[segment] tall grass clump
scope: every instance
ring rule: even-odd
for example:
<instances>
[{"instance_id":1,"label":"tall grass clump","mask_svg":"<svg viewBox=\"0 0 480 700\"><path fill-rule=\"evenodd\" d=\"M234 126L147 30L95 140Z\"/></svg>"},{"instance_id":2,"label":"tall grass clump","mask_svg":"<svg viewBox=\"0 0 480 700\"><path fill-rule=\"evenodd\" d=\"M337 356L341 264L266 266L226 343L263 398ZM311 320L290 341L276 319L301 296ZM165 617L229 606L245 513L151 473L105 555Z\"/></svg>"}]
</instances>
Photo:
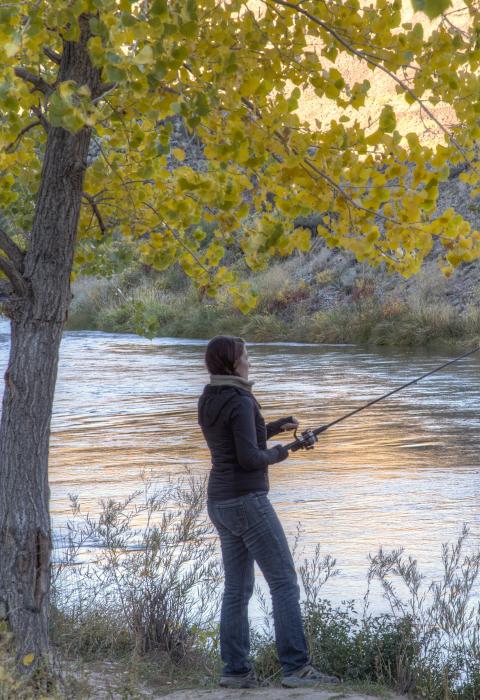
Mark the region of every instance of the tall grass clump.
<instances>
[{"instance_id":1,"label":"tall grass clump","mask_svg":"<svg viewBox=\"0 0 480 700\"><path fill-rule=\"evenodd\" d=\"M401 660L409 658L416 652L409 625L387 614L371 615L367 614L368 604L358 611L355 601L346 601L339 606L333 606L329 600L323 597L323 587L326 582L340 573L336 566L336 560L329 555L322 557L318 545L311 559L305 559L298 569L304 594L302 610L307 641L312 662L324 672L338 676L344 682L377 690L387 687L405 692L403 679L404 665ZM256 667L260 675L273 680L281 677L281 669L276 655L271 610L262 592L257 589L260 608L263 612L263 623L260 628L252 631Z\"/></svg>"},{"instance_id":2,"label":"tall grass clump","mask_svg":"<svg viewBox=\"0 0 480 700\"><path fill-rule=\"evenodd\" d=\"M477 340L480 336L480 310L471 306L461 312L446 302L431 304L427 302L408 304L404 301L392 299L385 301L373 298L345 304L323 311L317 311L307 318L297 318L289 334L306 341L324 343L348 343L352 342L376 346L419 347L440 344L457 344L463 342Z\"/></svg>"},{"instance_id":3,"label":"tall grass clump","mask_svg":"<svg viewBox=\"0 0 480 700\"><path fill-rule=\"evenodd\" d=\"M114 279L92 278L83 278L76 281L74 287L74 291L69 309L68 326L69 330L105 330L100 327L98 318L99 310L108 306L116 299L120 292Z\"/></svg>"},{"instance_id":4,"label":"tall grass clump","mask_svg":"<svg viewBox=\"0 0 480 700\"><path fill-rule=\"evenodd\" d=\"M158 663L177 664L187 658L191 661L207 654L206 634L217 614L219 569L210 527L203 514L205 482L189 475L159 491L154 489L152 481L147 479L143 490L136 491L122 501L102 500L99 516L95 517L83 512L77 499L72 499L73 519L69 522L64 542L64 549L58 551L53 586L52 637L55 643L65 654L87 658L109 657L116 658L133 654L139 657L154 656Z\"/></svg>"},{"instance_id":5,"label":"tall grass clump","mask_svg":"<svg viewBox=\"0 0 480 700\"><path fill-rule=\"evenodd\" d=\"M442 574L438 579L428 582L420 571L416 560L406 556L402 549L385 552L381 549L371 560L369 575L369 584L374 580L380 583L385 598L389 606L391 619L407 626L414 644L415 653L402 659L405 690L413 689L419 695L433 699L448 698L480 698L480 604L478 600L478 581L480 569L480 550L467 551L469 531L465 525L456 543L443 545L441 554Z\"/></svg>"}]
</instances>

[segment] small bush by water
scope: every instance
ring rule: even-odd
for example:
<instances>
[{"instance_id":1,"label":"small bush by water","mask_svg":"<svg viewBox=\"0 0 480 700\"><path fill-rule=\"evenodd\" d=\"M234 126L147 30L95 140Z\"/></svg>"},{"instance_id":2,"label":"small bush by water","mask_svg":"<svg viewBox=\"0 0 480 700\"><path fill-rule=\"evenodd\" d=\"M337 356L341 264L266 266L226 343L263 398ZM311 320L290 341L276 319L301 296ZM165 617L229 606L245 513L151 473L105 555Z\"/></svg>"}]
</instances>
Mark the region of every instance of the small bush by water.
<instances>
[{"instance_id":1,"label":"small bush by water","mask_svg":"<svg viewBox=\"0 0 480 700\"><path fill-rule=\"evenodd\" d=\"M205 481L189 475L157 492L148 479L144 488L122 501L103 501L97 519L83 513L80 504L73 499L73 516L63 543L66 549L58 550L52 601L52 637L58 650L68 658L99 659L132 659L154 678L162 677L192 685L214 683L220 670L218 626L216 621L222 586L212 529L204 515ZM323 595L323 585L332 577L340 575L334 558L322 555L319 546L312 557L297 565L304 592L303 613L312 660L325 672L339 675L344 682L371 689L386 687L421 698L469 700L480 697L480 608L474 594L480 571L480 550L472 548L465 527L456 543L442 548L442 574L431 583L423 576L416 561L400 550L371 554L364 599L360 607L352 601L334 607ZM273 683L280 679L269 604L261 592L257 591L258 601L265 614L263 624L252 630L252 656L259 675ZM389 610L381 615L371 612L369 601L373 590L381 589Z\"/></svg>"},{"instance_id":2,"label":"small bush by water","mask_svg":"<svg viewBox=\"0 0 480 700\"><path fill-rule=\"evenodd\" d=\"M187 476L162 491L155 491L151 481L146 480L143 491L136 491L120 503L113 500L102 501L100 515L96 519L83 512L77 500L72 501L74 519L70 522L63 542L65 546L53 580L53 609L52 622L54 639L67 651L71 649L87 658L101 654L114 657L133 653L139 657L151 654L162 656L175 663L193 655L197 644L197 633L203 635L217 613L220 570L215 554L215 543L209 536L210 526L203 515L205 487L203 481Z\"/></svg>"}]
</instances>

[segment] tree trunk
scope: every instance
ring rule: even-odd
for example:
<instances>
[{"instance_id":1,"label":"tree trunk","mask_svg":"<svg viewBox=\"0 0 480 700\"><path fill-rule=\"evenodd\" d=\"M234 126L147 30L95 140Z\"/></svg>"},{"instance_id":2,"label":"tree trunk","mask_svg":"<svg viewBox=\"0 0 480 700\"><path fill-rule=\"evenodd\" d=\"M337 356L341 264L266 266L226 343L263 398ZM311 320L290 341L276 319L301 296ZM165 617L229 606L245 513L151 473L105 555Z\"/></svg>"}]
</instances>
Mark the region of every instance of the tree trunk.
<instances>
[{"instance_id":1,"label":"tree trunk","mask_svg":"<svg viewBox=\"0 0 480 700\"><path fill-rule=\"evenodd\" d=\"M23 276L29 290L26 297L12 303L9 308L12 330L10 357L6 373L0 432L0 617L6 621L15 638L18 661L32 669L48 651L48 604L51 544L49 508L48 459L50 425L60 342L70 299L70 278L91 132L87 127L74 134L60 128L49 127L46 149L29 248L25 254ZM86 48L88 37L88 17L82 27L81 39L77 42L65 42L57 81L74 80L80 85L87 83L93 92L98 87L99 73L90 62Z\"/></svg>"}]
</instances>

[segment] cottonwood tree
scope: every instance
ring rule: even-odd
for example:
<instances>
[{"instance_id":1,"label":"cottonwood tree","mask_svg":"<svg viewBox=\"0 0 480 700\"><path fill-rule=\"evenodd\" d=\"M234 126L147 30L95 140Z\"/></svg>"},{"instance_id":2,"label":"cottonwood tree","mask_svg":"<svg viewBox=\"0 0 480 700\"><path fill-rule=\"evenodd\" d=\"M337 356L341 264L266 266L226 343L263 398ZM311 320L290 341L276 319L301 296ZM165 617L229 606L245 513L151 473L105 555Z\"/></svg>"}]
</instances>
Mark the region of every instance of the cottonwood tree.
<instances>
[{"instance_id":1,"label":"cottonwood tree","mask_svg":"<svg viewBox=\"0 0 480 700\"><path fill-rule=\"evenodd\" d=\"M450 164L465 163L464 178L474 187L478 180L480 22L477 3L470 0L452 10L446 0L415 0L437 24L426 39L422 24L401 24L401 1L378 0L371 5L352 0L286 2L277 0L246 3L239 0L21 0L0 3L0 222L0 289L4 311L11 320L11 352L6 373L0 432L0 614L16 637L19 663L32 669L47 651L50 540L48 466L49 431L60 341L71 297L70 282L74 263L95 254L95 242L114 233L138 242L139 255L150 264L162 269L176 260L208 294L224 286L246 311L255 301L223 261L226 249L235 242L250 267L259 267L275 254L285 255L310 246L310 231L292 228L295 218L316 211L324 216L317 232L331 245L353 251L359 260L385 265L406 275L416 272L436 239L440 242L445 270L480 255L479 234L452 209L435 216L438 183L448 178ZM348 112L369 103L372 84L380 73L387 74L408 105L413 103L442 133L437 145L425 145L416 133L399 133L394 107L382 104L371 125L363 125ZM328 124L302 122L297 111L299 96L306 87L346 112ZM197 169L186 164L183 150L171 147L172 118L178 119L202 142L203 162ZM352 85L338 68L338 56L349 54L371 68L371 79ZM446 128L431 109L439 102L447 103L455 118L453 127ZM460 14L466 19L459 29L455 23Z\"/></svg>"}]
</instances>

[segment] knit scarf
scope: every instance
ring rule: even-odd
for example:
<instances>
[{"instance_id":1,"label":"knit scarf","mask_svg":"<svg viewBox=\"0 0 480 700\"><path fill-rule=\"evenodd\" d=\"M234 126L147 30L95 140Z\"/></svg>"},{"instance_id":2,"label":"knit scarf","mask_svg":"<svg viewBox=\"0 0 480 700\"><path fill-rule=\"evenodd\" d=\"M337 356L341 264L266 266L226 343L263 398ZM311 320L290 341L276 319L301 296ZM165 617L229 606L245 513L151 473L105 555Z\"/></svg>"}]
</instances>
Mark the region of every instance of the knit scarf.
<instances>
[{"instance_id":1,"label":"knit scarf","mask_svg":"<svg viewBox=\"0 0 480 700\"><path fill-rule=\"evenodd\" d=\"M252 387L254 382L245 379L239 376L233 375L210 375L210 385L215 386L220 386L224 385L236 387L247 391L252 392Z\"/></svg>"}]
</instances>

